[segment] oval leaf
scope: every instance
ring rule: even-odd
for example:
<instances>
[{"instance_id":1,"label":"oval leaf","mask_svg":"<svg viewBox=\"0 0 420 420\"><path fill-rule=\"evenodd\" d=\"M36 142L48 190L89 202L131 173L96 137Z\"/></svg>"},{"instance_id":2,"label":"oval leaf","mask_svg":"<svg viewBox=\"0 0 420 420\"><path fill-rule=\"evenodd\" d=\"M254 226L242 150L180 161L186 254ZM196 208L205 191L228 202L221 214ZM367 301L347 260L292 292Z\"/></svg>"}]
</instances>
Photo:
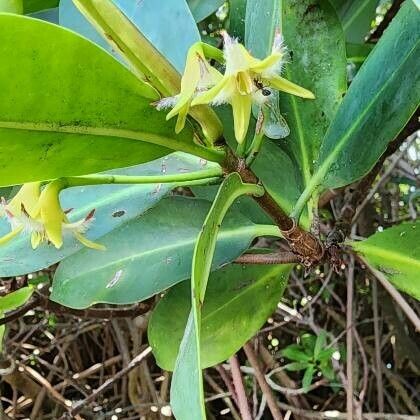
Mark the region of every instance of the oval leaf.
<instances>
[{"instance_id":1,"label":"oval leaf","mask_svg":"<svg viewBox=\"0 0 420 420\"><path fill-rule=\"evenodd\" d=\"M366 174L385 150L388 144L400 131L418 106L420 94L420 74L417 70L418 58L420 51L420 15L412 1L407 0L355 77L345 98L327 134L321 148L317 176L325 188L335 188L349 184Z\"/></svg>"},{"instance_id":2,"label":"oval leaf","mask_svg":"<svg viewBox=\"0 0 420 420\"><path fill-rule=\"evenodd\" d=\"M156 111L150 104L156 97L152 88L142 82L108 54L90 42L69 31L51 24L30 18L6 14L0 16L0 57L4 58L0 67L0 88L2 95L0 106L0 185L8 185L69 175L77 175L146 162L169 153L169 148L194 153L194 150L207 150L194 144L192 131L188 129L175 136L173 124L165 121L165 115Z\"/></svg>"},{"instance_id":3,"label":"oval leaf","mask_svg":"<svg viewBox=\"0 0 420 420\"><path fill-rule=\"evenodd\" d=\"M291 267L287 265L267 266L253 266L231 265L211 274L202 311L201 338L201 365L203 369L214 365L226 360L233 354L249 339L256 333L275 309L278 302L284 290ZM149 342L153 349L154 355L160 367L166 370L173 370L178 351L187 321L191 305L191 298L190 287L186 281L170 289L154 310L150 319L148 331Z\"/></svg>"},{"instance_id":4,"label":"oval leaf","mask_svg":"<svg viewBox=\"0 0 420 420\"><path fill-rule=\"evenodd\" d=\"M365 257L368 263L381 272L399 289L407 293L420 300L420 221L413 223L406 223L387 229L382 232L378 232L367 239L363 241L349 243L354 249Z\"/></svg>"},{"instance_id":5,"label":"oval leaf","mask_svg":"<svg viewBox=\"0 0 420 420\"><path fill-rule=\"evenodd\" d=\"M91 210L95 209L95 219L86 234L89 239L94 241L130 220L136 218L154 205L173 188L177 185L170 183L166 184L120 185L101 185L70 188L63 191L60 196L63 209L73 209L68 216L71 222L83 219ZM32 250L29 234L22 234L0 247L0 277L18 276L40 270L58 262L81 249L83 245L72 235L64 236L64 245L59 250L50 244L43 243L36 250ZM203 160L181 153L176 153L152 162L128 168L120 169L106 172L109 174L138 176L143 175L167 175L199 170L203 168ZM10 231L10 226L6 218L0 218L0 237L4 235Z\"/></svg>"},{"instance_id":6,"label":"oval leaf","mask_svg":"<svg viewBox=\"0 0 420 420\"><path fill-rule=\"evenodd\" d=\"M103 252L93 251L85 248L62 261L57 270L54 277L51 299L66 306L76 308L84 308L96 303L103 302L119 304L138 302L158 293L191 276L191 262L194 245L210 205L207 201L178 197L171 197L163 200L155 207L142 216L123 225L102 238L100 242L108 248ZM259 225L253 224L238 212L231 212L225 220L219 237L213 269L233 260L245 250L259 231Z\"/></svg>"}]
</instances>

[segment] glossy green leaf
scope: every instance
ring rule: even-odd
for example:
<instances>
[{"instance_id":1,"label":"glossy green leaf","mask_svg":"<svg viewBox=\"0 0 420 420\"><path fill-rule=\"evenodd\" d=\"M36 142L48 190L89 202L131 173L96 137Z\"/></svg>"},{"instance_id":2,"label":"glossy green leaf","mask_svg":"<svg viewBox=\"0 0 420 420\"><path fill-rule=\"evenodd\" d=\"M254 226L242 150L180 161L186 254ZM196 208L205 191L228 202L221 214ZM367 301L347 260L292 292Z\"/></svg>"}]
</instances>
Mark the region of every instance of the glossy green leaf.
<instances>
[{"instance_id":1,"label":"glossy green leaf","mask_svg":"<svg viewBox=\"0 0 420 420\"><path fill-rule=\"evenodd\" d=\"M50 9L58 7L59 3L59 0L23 0L23 2L24 14L28 14L38 12L46 9Z\"/></svg>"},{"instance_id":2,"label":"glossy green leaf","mask_svg":"<svg viewBox=\"0 0 420 420\"><path fill-rule=\"evenodd\" d=\"M51 298L67 307L84 308L95 303L104 302L120 304L137 302L158 293L191 276L191 261L195 241L199 233L210 204L206 201L179 197L172 197L163 200L140 217L128 222L101 238L100 242L107 247L107 251L101 252L84 248L61 262L55 274ZM213 269L233 260L247 248L254 237L264 231L273 233L273 228L253 224L238 212L232 212L226 219L220 234Z\"/></svg>"},{"instance_id":3,"label":"glossy green leaf","mask_svg":"<svg viewBox=\"0 0 420 420\"><path fill-rule=\"evenodd\" d=\"M295 213L298 213L313 192L321 185L325 188L335 188L349 184L366 174L385 150L389 142L399 133L416 109L420 99L420 74L417 70L420 51L420 15L412 1L407 1L402 7L355 77L338 111L327 132L322 144L316 170L299 202Z\"/></svg>"},{"instance_id":4,"label":"glossy green leaf","mask_svg":"<svg viewBox=\"0 0 420 420\"><path fill-rule=\"evenodd\" d=\"M347 89L345 40L342 29L334 10L327 1L321 0L314 1L310 0L297 1L293 0L284 0L282 8L282 29L285 41L291 57L290 62L285 66L284 77L313 92L316 100L308 100L287 94L280 94L280 107L290 128L290 134L285 140L299 164L305 186L309 183L313 172L313 168L323 138Z\"/></svg>"},{"instance_id":5,"label":"glossy green leaf","mask_svg":"<svg viewBox=\"0 0 420 420\"><path fill-rule=\"evenodd\" d=\"M333 0L332 3L336 9L339 16L348 42L358 43L363 42L365 38L369 33L372 26L372 23L375 19L375 12L378 5L378 0Z\"/></svg>"},{"instance_id":6,"label":"glossy green leaf","mask_svg":"<svg viewBox=\"0 0 420 420\"><path fill-rule=\"evenodd\" d=\"M33 287L27 286L28 287L23 287L19 289L4 296L0 297L0 312L5 312L13 310L21 306L32 296L34 289Z\"/></svg>"},{"instance_id":7,"label":"glossy green leaf","mask_svg":"<svg viewBox=\"0 0 420 420\"><path fill-rule=\"evenodd\" d=\"M201 338L200 344L201 350L201 368L212 366L226 360L257 332L274 310L284 290L291 267L287 265L267 266L256 265L252 266L230 265L211 274L202 311ZM154 310L150 319L148 332L149 342L153 349L154 355L160 367L166 370L173 370L178 350L187 321L191 305L191 297L190 286L186 281L170 289Z\"/></svg>"},{"instance_id":8,"label":"glossy green leaf","mask_svg":"<svg viewBox=\"0 0 420 420\"><path fill-rule=\"evenodd\" d=\"M171 148L192 153L206 149L194 144L192 131L188 129L175 136L173 123L166 122L164 113L158 112L149 104L157 98L152 88L142 82L105 52L88 41L67 30L38 20L12 15L0 15L0 56L5 58L0 67L0 87L2 94L0 105L0 185L8 185L69 175L77 175L146 162L169 153Z\"/></svg>"},{"instance_id":9,"label":"glossy green leaf","mask_svg":"<svg viewBox=\"0 0 420 420\"><path fill-rule=\"evenodd\" d=\"M266 57L270 53L276 31L280 28L281 21L280 14L280 8L281 2L277 0L246 0L245 35L245 45L252 53L255 56L262 59Z\"/></svg>"},{"instance_id":10,"label":"glossy green leaf","mask_svg":"<svg viewBox=\"0 0 420 420\"><path fill-rule=\"evenodd\" d=\"M72 222L82 219L93 209L95 209L95 219L86 234L89 239L95 241L112 230L137 217L153 206L177 185L169 183L168 184L116 185L101 185L77 187L64 190L60 196L61 202L64 209L73 209L68 216ZM29 234L22 233L11 241L0 247L0 277L5 277L21 275L37 271L56 263L80 250L84 246L72 235L64 236L64 246L58 250L51 244L41 244L36 250L32 250ZM192 156L180 153L176 153L155 161L133 167L109 171L108 174L125 175L166 175L196 171L207 168L210 164ZM0 218L0 237L4 235L10 231L10 226L6 218Z\"/></svg>"},{"instance_id":11,"label":"glossy green leaf","mask_svg":"<svg viewBox=\"0 0 420 420\"><path fill-rule=\"evenodd\" d=\"M222 6L225 2L225 0L187 0L188 5L194 18L196 22L200 22L210 15L217 11L218 8Z\"/></svg>"},{"instance_id":12,"label":"glossy green leaf","mask_svg":"<svg viewBox=\"0 0 420 420\"><path fill-rule=\"evenodd\" d=\"M353 249L364 256L367 262L376 269L384 274L394 286L420 300L420 221L412 223L404 223L374 234L367 239L359 242L349 242Z\"/></svg>"},{"instance_id":13,"label":"glossy green leaf","mask_svg":"<svg viewBox=\"0 0 420 420\"><path fill-rule=\"evenodd\" d=\"M253 184L243 184L239 173L231 173L225 178L205 219L194 248L192 263L191 280L191 310L175 364L171 386L170 399L174 415L178 419L192 418L205 420L205 414L204 391L200 357L201 357L200 342L201 333L202 311L208 280L214 261L218 232L227 212L235 200L242 195L249 194L260 196L264 193L263 187Z\"/></svg>"},{"instance_id":14,"label":"glossy green leaf","mask_svg":"<svg viewBox=\"0 0 420 420\"><path fill-rule=\"evenodd\" d=\"M185 57L190 46L201 39L192 16L184 0L147 0L135 3L125 0L118 0L118 6L110 0L73 0L74 3L99 33L124 59L130 66L138 77L154 86L164 96L172 96L179 93L181 81L180 73L185 64ZM201 126L205 138L210 145L221 136L222 128L213 110L207 105L190 108L190 115L198 121ZM158 20L166 30L161 30L162 26L155 24ZM174 23L183 25L181 31Z\"/></svg>"},{"instance_id":15,"label":"glossy green leaf","mask_svg":"<svg viewBox=\"0 0 420 420\"><path fill-rule=\"evenodd\" d=\"M23 0L0 0L0 12L12 13L21 14L23 13Z\"/></svg>"}]
</instances>

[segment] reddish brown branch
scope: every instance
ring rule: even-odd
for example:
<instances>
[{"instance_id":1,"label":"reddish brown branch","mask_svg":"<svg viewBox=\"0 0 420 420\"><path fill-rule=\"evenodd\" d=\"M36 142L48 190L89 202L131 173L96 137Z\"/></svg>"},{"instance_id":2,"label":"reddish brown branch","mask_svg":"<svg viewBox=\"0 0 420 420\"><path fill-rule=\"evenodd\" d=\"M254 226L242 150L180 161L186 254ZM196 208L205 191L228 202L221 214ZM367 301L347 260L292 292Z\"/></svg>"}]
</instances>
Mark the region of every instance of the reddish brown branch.
<instances>
[{"instance_id":1,"label":"reddish brown branch","mask_svg":"<svg viewBox=\"0 0 420 420\"><path fill-rule=\"evenodd\" d=\"M283 417L278 406L277 401L270 387L267 382L265 377L261 369L259 361L255 353L251 342L247 342L243 347L244 350L250 364L253 367L257 381L262 391L266 398L268 406L274 420L283 420Z\"/></svg>"},{"instance_id":2,"label":"reddish brown branch","mask_svg":"<svg viewBox=\"0 0 420 420\"><path fill-rule=\"evenodd\" d=\"M289 217L269 193L265 191L264 195L260 197L252 197L259 205L273 220L280 229L284 237L288 242L290 247L294 253L301 257L302 262L306 265L313 265L317 263L323 258L324 252L324 248L322 244L315 236L299 227L293 219ZM245 161L234 155L232 151L228 150L226 159L224 163L224 170L228 173L235 172L239 173L243 181L249 183L258 184L259 180L256 176L250 169L246 167Z\"/></svg>"},{"instance_id":3,"label":"reddish brown branch","mask_svg":"<svg viewBox=\"0 0 420 420\"><path fill-rule=\"evenodd\" d=\"M233 263L240 264L263 264L267 265L274 264L283 264L298 263L302 261L299 256L292 252L277 252L279 253L257 254L245 254L237 258Z\"/></svg>"}]
</instances>

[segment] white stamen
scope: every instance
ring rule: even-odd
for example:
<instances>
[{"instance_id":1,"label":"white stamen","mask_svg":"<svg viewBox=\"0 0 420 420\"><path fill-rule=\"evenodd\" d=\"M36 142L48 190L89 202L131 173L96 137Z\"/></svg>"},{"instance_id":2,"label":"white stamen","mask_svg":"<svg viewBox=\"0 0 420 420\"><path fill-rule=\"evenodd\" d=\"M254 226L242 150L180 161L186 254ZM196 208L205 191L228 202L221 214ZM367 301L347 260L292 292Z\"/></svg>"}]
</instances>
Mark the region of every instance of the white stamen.
<instances>
[{"instance_id":1,"label":"white stamen","mask_svg":"<svg viewBox=\"0 0 420 420\"><path fill-rule=\"evenodd\" d=\"M154 104L156 108L158 111L174 107L178 101L180 95L174 95L176 96L162 98L158 101L154 102Z\"/></svg>"}]
</instances>

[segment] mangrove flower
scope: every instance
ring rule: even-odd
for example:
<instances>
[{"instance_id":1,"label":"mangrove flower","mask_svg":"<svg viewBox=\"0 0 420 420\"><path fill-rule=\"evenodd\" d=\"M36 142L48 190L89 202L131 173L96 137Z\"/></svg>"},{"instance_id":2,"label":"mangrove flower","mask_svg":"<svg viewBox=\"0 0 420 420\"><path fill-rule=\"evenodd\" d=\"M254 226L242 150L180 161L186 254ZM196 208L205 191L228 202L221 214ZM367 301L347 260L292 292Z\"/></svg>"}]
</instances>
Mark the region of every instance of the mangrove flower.
<instances>
[{"instance_id":1,"label":"mangrove flower","mask_svg":"<svg viewBox=\"0 0 420 420\"><path fill-rule=\"evenodd\" d=\"M184 128L187 115L191 106L191 102L197 92L203 91L209 88L221 79L222 75L214 68L210 66L205 57L203 49L203 45L200 41L191 46L188 52L185 70L181 80L181 90L179 94L172 97L167 97L155 103L158 110L171 107L173 108L166 116L167 121L178 114L175 130L177 134Z\"/></svg>"},{"instance_id":2,"label":"mangrove flower","mask_svg":"<svg viewBox=\"0 0 420 420\"><path fill-rule=\"evenodd\" d=\"M164 98L160 103L167 106L174 106L168 117L179 114L179 123L177 129L182 128L184 122L190 106L194 106L203 104L218 105L227 103L231 105L233 110L235 137L239 144L243 142L247 132L253 103L261 105L268 101L273 89L309 99L314 99L313 93L279 76L285 61L286 51L280 34L276 32L271 54L263 60L254 57L235 39L230 37L226 31L222 31L224 42L224 49L225 71L223 75L209 65L201 51L197 50L197 43L192 47L188 55L186 67L182 82L181 92L178 96L171 98Z\"/></svg>"},{"instance_id":3,"label":"mangrove flower","mask_svg":"<svg viewBox=\"0 0 420 420\"><path fill-rule=\"evenodd\" d=\"M63 233L67 231L71 232L81 243L88 247L101 250L106 249L101 245L93 242L84 237L83 235L89 227L93 220L94 211L92 211L83 219L74 223L70 223L67 217L67 212L62 210L59 200L59 194L62 188L60 181L54 181L50 183L41 191L41 182L36 182L24 184L14 198L8 204L2 199L3 216L7 218L11 226L11 232L0 238L0 245L5 244L21 232L30 234L31 242L33 249L37 248L42 242L51 242L56 248L60 248L63 243Z\"/></svg>"}]
</instances>

